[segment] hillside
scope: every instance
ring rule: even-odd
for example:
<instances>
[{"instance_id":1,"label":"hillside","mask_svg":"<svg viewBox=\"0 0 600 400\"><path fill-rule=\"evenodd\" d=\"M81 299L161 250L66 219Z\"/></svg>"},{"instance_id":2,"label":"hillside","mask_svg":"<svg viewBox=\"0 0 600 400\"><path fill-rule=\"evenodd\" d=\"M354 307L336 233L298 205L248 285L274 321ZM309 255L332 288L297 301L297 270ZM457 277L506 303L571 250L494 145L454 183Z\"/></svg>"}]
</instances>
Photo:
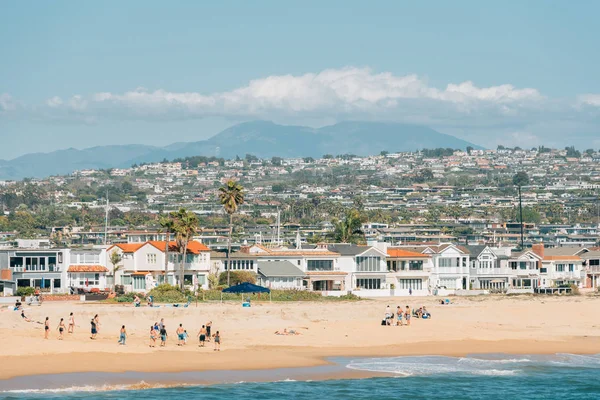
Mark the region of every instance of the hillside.
<instances>
[{"instance_id":1,"label":"hillside","mask_svg":"<svg viewBox=\"0 0 600 400\"><path fill-rule=\"evenodd\" d=\"M344 122L316 129L302 126L287 126L265 121L254 121L235 125L206 140L187 143L176 143L163 147L158 147L143 145L116 145L100 146L79 150L73 148L46 153L27 154L9 161L0 160L0 179L21 179L25 177L43 177L51 175L68 174L75 170L88 169L128 167L135 163L158 161L196 155L217 156L226 158L241 157L248 153L264 158L275 156L288 157L320 157L325 154L347 154L365 155L378 154L383 150L391 152L408 151L437 147L464 149L468 146L476 148L481 147L449 135L444 134L427 127L394 123L360 122Z\"/></svg>"}]
</instances>

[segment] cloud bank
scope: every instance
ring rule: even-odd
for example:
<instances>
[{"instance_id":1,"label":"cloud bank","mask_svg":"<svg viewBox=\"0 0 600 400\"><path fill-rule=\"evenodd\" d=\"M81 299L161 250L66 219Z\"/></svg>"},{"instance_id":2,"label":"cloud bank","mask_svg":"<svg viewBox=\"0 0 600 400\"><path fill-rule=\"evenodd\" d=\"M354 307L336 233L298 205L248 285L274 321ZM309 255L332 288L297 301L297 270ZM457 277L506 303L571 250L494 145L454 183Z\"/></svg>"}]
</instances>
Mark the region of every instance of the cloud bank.
<instances>
[{"instance_id":1,"label":"cloud bank","mask_svg":"<svg viewBox=\"0 0 600 400\"><path fill-rule=\"evenodd\" d=\"M282 122L325 119L330 120L359 119L395 121L425 124L473 139L479 132L506 133L506 139L521 143L529 143L558 135L552 126L564 126L568 122L571 129L581 123L585 135L597 134L599 125L600 94L584 94L572 100L547 98L534 88L518 88L508 84L481 88L471 81L447 84L445 88L431 87L424 78L414 75L398 76L388 72L377 73L368 68L348 67L295 76L289 75L271 76L250 81L247 85L228 91L205 94L196 92L172 92L163 89L153 90L141 88L121 93L101 92L84 95L76 94L68 98L53 96L39 105L21 105L7 94L0 94L0 114L71 123L100 124L104 119L173 120L213 117L240 119L269 119Z\"/></svg>"}]
</instances>

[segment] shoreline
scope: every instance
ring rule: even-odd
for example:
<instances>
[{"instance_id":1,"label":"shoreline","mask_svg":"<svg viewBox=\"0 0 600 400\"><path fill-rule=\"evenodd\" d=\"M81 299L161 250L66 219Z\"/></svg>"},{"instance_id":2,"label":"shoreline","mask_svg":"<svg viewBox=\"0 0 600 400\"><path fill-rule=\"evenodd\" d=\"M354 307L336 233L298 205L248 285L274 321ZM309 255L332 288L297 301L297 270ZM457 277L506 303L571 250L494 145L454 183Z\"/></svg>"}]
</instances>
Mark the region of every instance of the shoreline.
<instances>
[{"instance_id":1,"label":"shoreline","mask_svg":"<svg viewBox=\"0 0 600 400\"><path fill-rule=\"evenodd\" d=\"M177 377L185 378L194 375L194 384L208 384L231 383L231 376L246 377L243 381L258 382L292 379L307 380L356 379L395 375L348 369L338 361L356 358L415 356L433 356L464 357L470 355L501 354L528 355L549 355L563 353L587 355L600 353L600 336L566 337L561 340L508 340L492 341L472 340L407 342L401 345L369 347L349 347L330 348L278 346L268 346L256 348L224 350L220 352L200 353L193 351L160 350L154 353L133 353L99 352L12 356L3 356L3 364L11 366L0 371L0 388L7 386L12 381L24 382L65 375L114 374L137 376L133 381L129 379L128 384L151 381L155 385L185 384L192 383ZM274 371L284 371L275 375L281 379L265 379ZM166 379L156 377L142 378L160 374L173 375ZM219 379L220 374L228 379ZM79 382L86 385L90 382Z\"/></svg>"}]
</instances>

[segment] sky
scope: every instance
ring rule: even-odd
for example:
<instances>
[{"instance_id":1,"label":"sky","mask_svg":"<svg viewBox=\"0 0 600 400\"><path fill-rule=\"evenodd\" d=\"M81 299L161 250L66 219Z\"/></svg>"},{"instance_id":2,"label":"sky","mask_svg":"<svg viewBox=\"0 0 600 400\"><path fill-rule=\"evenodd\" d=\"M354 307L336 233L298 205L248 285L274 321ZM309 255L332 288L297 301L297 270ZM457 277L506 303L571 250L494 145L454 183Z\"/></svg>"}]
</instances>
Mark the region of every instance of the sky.
<instances>
[{"instance_id":1,"label":"sky","mask_svg":"<svg viewBox=\"0 0 600 400\"><path fill-rule=\"evenodd\" d=\"M261 119L287 124L321 126L347 120L390 121L421 124L489 148L500 144L525 147L575 145L579 148L600 148L600 54L598 50L600 2L596 1L408 1L191 1L62 1L44 2L26 0L0 3L0 159L11 159L26 153L117 144L134 143L163 146L174 142L203 140L238 122Z\"/></svg>"}]
</instances>

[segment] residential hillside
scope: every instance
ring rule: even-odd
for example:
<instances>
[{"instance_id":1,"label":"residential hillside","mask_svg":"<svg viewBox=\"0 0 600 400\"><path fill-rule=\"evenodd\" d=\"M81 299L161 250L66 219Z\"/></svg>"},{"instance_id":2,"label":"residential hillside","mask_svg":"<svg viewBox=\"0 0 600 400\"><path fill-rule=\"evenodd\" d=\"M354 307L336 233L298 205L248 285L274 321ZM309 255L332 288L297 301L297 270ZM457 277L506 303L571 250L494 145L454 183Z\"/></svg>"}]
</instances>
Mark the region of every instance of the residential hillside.
<instances>
[{"instance_id":1,"label":"residential hillside","mask_svg":"<svg viewBox=\"0 0 600 400\"><path fill-rule=\"evenodd\" d=\"M239 124L226 129L208 140L186 143L175 143L165 147L156 147L144 145L118 145L100 146L81 150L69 149L45 153L28 154L8 161L0 159L0 179L21 179L27 177L43 177L53 175L68 174L76 170L89 169L122 168L137 164L197 155L212 156L227 158L243 157L248 153L264 158L275 156L286 157L319 157L325 154L346 154L367 155L378 154L384 150L390 152L412 151L428 148L440 148L465 149L470 146L476 149L481 147L449 135L443 134L427 127L394 123L356 122L344 122L316 129L302 126L286 126L264 121L253 121Z\"/></svg>"}]
</instances>

